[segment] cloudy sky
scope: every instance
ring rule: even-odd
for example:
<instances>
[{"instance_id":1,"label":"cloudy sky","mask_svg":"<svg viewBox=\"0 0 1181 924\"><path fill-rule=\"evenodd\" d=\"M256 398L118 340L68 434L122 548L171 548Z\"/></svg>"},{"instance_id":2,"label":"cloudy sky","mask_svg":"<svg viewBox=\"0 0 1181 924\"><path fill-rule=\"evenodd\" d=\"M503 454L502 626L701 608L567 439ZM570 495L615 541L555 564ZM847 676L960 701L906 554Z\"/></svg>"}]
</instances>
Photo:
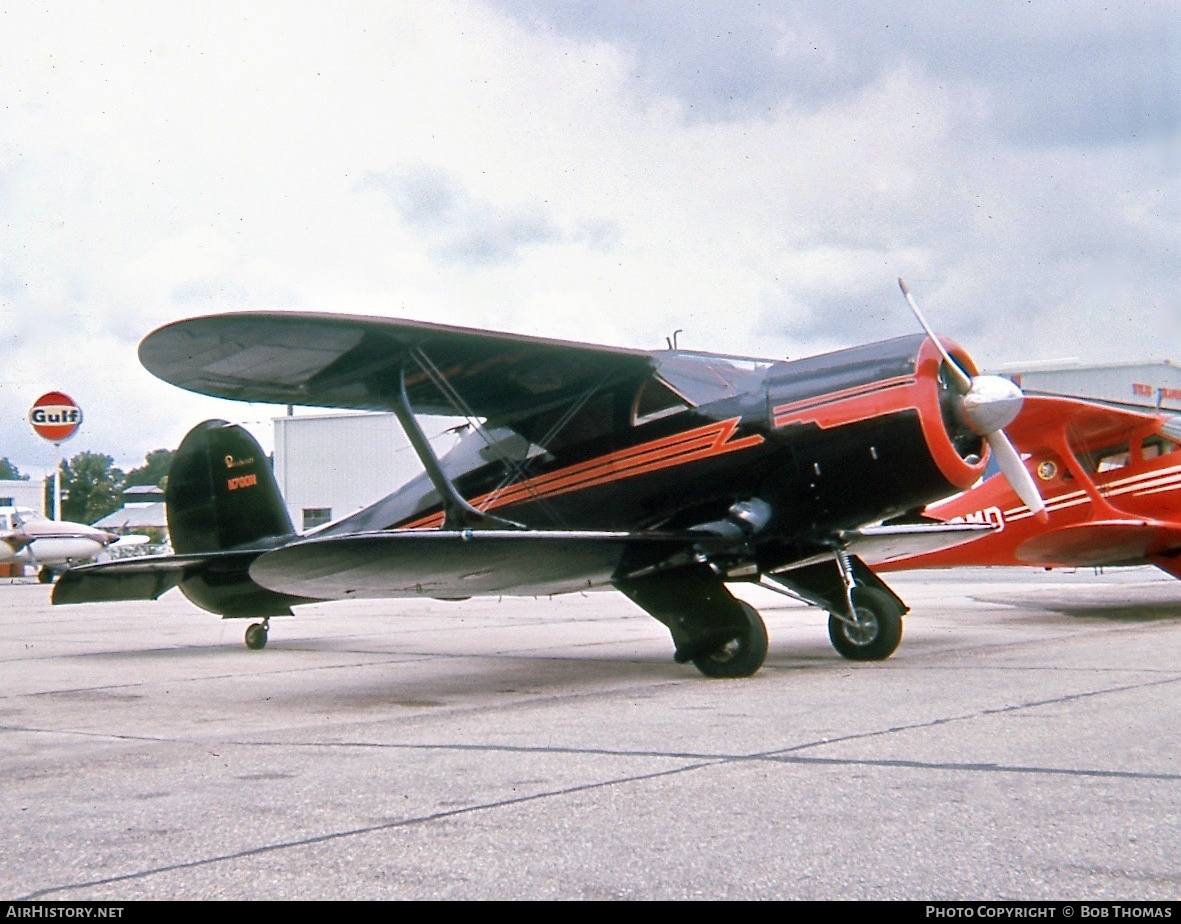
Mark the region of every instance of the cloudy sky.
<instances>
[{"instance_id":1,"label":"cloudy sky","mask_svg":"<svg viewBox=\"0 0 1181 924\"><path fill-rule=\"evenodd\" d=\"M398 2L0 3L0 453L39 476L53 453L27 426L28 407L44 390L66 390L85 408L86 424L63 451L105 451L129 469L209 415L243 421L265 439L277 408L202 400L152 379L136 362L137 342L154 327L186 316L245 309L319 310L404 317L629 346L658 347L678 328L682 347L791 357L913 331L895 278L905 276L937 328L966 345L983 365L1074 357L1091 362L1181 358L1181 7L1170 0L941 2L504 0Z\"/></svg>"}]
</instances>

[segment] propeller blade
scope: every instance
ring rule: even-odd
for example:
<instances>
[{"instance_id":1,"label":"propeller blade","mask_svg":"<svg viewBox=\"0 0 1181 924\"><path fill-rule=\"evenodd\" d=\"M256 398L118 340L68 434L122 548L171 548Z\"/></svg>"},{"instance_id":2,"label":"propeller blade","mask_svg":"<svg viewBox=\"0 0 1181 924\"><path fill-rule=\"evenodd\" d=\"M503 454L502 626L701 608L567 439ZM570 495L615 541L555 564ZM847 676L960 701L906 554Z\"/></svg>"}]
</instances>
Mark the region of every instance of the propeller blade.
<instances>
[{"instance_id":1,"label":"propeller blade","mask_svg":"<svg viewBox=\"0 0 1181 924\"><path fill-rule=\"evenodd\" d=\"M998 376L978 375L974 378L955 362L927 322L904 280L899 276L899 286L920 325L939 350L960 394L960 418L987 442L1003 475L1016 494L1035 516L1044 521L1048 516L1036 484L1002 428L1012 422L1020 411L1024 396L1015 384Z\"/></svg>"},{"instance_id":2,"label":"propeller blade","mask_svg":"<svg viewBox=\"0 0 1181 924\"><path fill-rule=\"evenodd\" d=\"M997 461L1000 470L1014 491L1031 512L1040 519L1046 519L1045 506L1036 485L1016 450L1004 432L998 429L987 434L985 438Z\"/></svg>"},{"instance_id":3,"label":"propeller blade","mask_svg":"<svg viewBox=\"0 0 1181 924\"><path fill-rule=\"evenodd\" d=\"M961 393L968 392L972 384L972 380L968 375L954 360L931 328L917 304L904 280L899 276L898 282L903 295L919 323L941 353L948 367L950 374L956 379L955 383Z\"/></svg>"}]
</instances>

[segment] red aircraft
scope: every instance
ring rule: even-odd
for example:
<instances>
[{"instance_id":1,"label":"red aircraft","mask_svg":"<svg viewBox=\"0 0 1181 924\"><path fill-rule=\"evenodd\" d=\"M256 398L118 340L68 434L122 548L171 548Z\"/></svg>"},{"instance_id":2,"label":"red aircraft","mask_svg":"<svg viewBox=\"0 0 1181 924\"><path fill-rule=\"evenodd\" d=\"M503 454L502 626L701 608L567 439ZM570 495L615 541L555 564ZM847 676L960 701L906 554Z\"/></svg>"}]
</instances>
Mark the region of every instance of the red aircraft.
<instances>
[{"instance_id":1,"label":"red aircraft","mask_svg":"<svg viewBox=\"0 0 1181 924\"><path fill-rule=\"evenodd\" d=\"M260 618L245 633L248 648L264 647L270 617L291 614L291 606L328 599L537 595L615 588L670 629L678 662L692 661L706 676L743 677L758 671L768 647L762 618L726 585L753 581L828 610L830 640L843 656L861 661L885 658L898 646L905 605L864 562L944 547L990 528L967 524L878 525L975 483L993 455L1028 505L1040 504L1034 482L1002 431L1021 408L1022 392L1010 381L979 374L962 350L935 337L906 293L926 333L792 361L752 360L675 350L627 350L392 319L275 312L232 314L179 321L150 334L140 346L141 362L158 377L192 391L231 399L395 412L425 469L423 475L367 508L308 534L295 534L264 452L247 432L222 421L207 421L189 432L174 458L165 495L173 554L72 569L56 584L54 603L153 599L176 586L193 602L227 618ZM471 430L447 456L437 459L415 415L457 415L468 417Z\"/></svg>"},{"instance_id":2,"label":"red aircraft","mask_svg":"<svg viewBox=\"0 0 1181 924\"><path fill-rule=\"evenodd\" d=\"M1130 411L1074 399L1030 395L1007 431L1016 446L1027 456L1026 464L1035 477L1045 504L1045 514L1035 516L999 476L992 477L964 493L929 507L925 514L940 521L990 524L996 531L956 547L879 564L880 571L979 565L999 566L1086 567L1152 564L1181 579L1181 429L1178 418Z\"/></svg>"}]
</instances>

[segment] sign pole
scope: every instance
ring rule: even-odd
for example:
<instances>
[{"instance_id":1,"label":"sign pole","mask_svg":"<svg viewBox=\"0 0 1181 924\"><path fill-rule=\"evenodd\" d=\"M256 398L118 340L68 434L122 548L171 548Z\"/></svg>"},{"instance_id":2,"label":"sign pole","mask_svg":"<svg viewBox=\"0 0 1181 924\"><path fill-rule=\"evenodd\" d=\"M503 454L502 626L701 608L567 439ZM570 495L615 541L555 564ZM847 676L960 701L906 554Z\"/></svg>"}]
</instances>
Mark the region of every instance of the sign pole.
<instances>
[{"instance_id":1,"label":"sign pole","mask_svg":"<svg viewBox=\"0 0 1181 924\"><path fill-rule=\"evenodd\" d=\"M53 519L57 521L61 521L61 471L62 463L60 445L59 441L54 443L55 451L54 455L55 461L54 484L54 508Z\"/></svg>"}]
</instances>

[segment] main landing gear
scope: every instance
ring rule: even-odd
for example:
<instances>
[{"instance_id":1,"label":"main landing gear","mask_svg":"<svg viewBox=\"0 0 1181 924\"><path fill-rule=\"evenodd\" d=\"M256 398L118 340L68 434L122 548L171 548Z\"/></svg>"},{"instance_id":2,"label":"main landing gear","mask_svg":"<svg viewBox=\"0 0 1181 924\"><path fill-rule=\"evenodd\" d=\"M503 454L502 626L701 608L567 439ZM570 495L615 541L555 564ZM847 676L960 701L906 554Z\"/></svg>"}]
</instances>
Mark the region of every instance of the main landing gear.
<instances>
[{"instance_id":1,"label":"main landing gear","mask_svg":"<svg viewBox=\"0 0 1181 924\"><path fill-rule=\"evenodd\" d=\"M762 666L769 648L765 624L756 610L730 593L722 580L705 565L675 569L643 577L617 581L616 586L639 606L668 627L676 647L675 660L679 663L692 662L703 675L714 678L738 678L752 676Z\"/></svg>"},{"instance_id":2,"label":"main landing gear","mask_svg":"<svg viewBox=\"0 0 1181 924\"><path fill-rule=\"evenodd\" d=\"M870 569L840 548L834 551L835 572L829 562L820 562L784 573L762 574L759 580L760 586L827 611L829 637L834 649L846 659L857 661L885 660L896 650L902 638L902 620L907 608Z\"/></svg>"},{"instance_id":3,"label":"main landing gear","mask_svg":"<svg viewBox=\"0 0 1181 924\"><path fill-rule=\"evenodd\" d=\"M851 615L830 611L828 625L830 641L837 652L849 660L868 661L887 659L895 650L902 639L902 610L891 596L877 589L856 585L851 591Z\"/></svg>"},{"instance_id":4,"label":"main landing gear","mask_svg":"<svg viewBox=\"0 0 1181 924\"><path fill-rule=\"evenodd\" d=\"M261 623L254 623L247 628L245 634L245 644L248 649L255 650L261 650L266 646L268 639L269 618L264 618Z\"/></svg>"},{"instance_id":5,"label":"main landing gear","mask_svg":"<svg viewBox=\"0 0 1181 924\"><path fill-rule=\"evenodd\" d=\"M744 621L732 638L705 653L692 657L693 664L704 675L714 678L738 678L750 676L757 672L764 662L768 649L768 637L765 625L759 613L749 604L739 599L738 603L743 613Z\"/></svg>"},{"instance_id":6,"label":"main landing gear","mask_svg":"<svg viewBox=\"0 0 1181 924\"><path fill-rule=\"evenodd\" d=\"M884 589L867 586L864 573L860 577L852 557L842 548L837 548L834 557L844 590L844 612L837 608L830 609L828 629L830 640L837 652L847 659L859 661L884 660L894 652L901 640L903 607L895 597Z\"/></svg>"}]
</instances>

